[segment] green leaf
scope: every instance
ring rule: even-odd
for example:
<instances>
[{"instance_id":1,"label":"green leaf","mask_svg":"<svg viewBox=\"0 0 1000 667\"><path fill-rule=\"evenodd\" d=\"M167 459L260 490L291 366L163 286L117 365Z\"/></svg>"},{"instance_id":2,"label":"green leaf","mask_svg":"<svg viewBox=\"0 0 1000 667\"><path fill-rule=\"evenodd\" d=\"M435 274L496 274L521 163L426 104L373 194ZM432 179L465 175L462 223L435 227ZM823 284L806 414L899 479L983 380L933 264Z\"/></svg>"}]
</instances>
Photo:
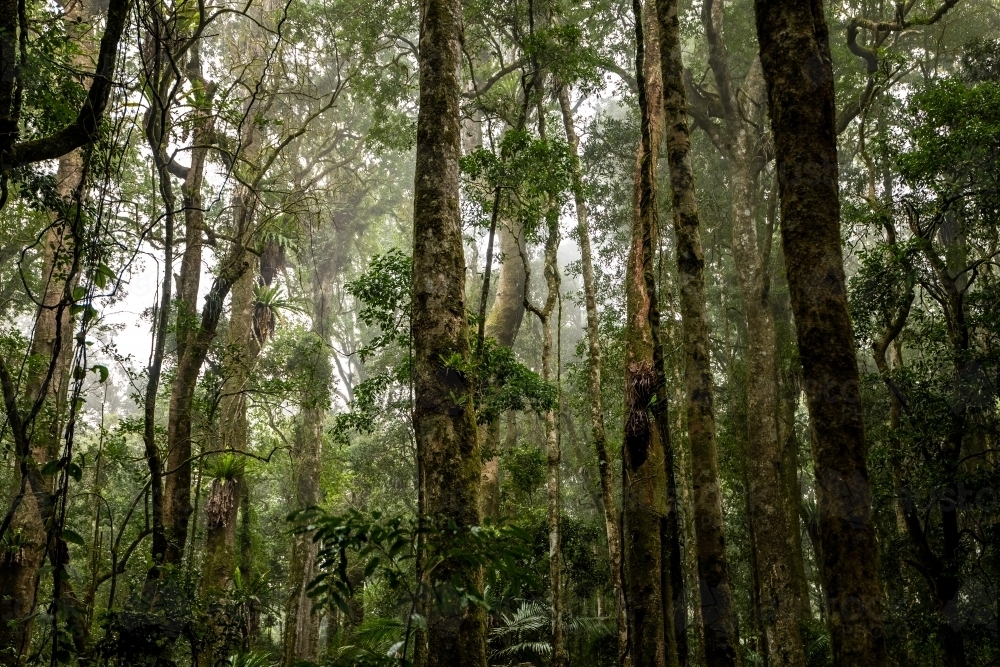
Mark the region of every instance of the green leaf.
<instances>
[{"instance_id":1,"label":"green leaf","mask_svg":"<svg viewBox=\"0 0 1000 667\"><path fill-rule=\"evenodd\" d=\"M95 285L101 289L103 289L107 286L108 282L112 282L116 279L116 275L113 270L109 268L106 264L100 263L96 270L93 278Z\"/></svg>"},{"instance_id":2,"label":"green leaf","mask_svg":"<svg viewBox=\"0 0 1000 667\"><path fill-rule=\"evenodd\" d=\"M109 370L106 366L102 365L94 365L91 369L99 374L100 382L103 383L107 382L109 375Z\"/></svg>"},{"instance_id":3,"label":"green leaf","mask_svg":"<svg viewBox=\"0 0 1000 667\"><path fill-rule=\"evenodd\" d=\"M68 528L64 528L62 535L63 539L68 542L82 546L85 544L83 537L74 531Z\"/></svg>"}]
</instances>

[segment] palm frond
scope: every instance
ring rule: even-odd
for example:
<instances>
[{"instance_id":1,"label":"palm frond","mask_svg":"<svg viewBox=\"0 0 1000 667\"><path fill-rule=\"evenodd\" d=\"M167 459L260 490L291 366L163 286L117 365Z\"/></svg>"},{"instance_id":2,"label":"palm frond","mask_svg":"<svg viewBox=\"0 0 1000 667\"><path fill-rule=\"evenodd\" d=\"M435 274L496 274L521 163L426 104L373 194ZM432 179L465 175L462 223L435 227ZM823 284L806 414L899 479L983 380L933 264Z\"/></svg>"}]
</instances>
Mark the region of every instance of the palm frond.
<instances>
[{"instance_id":1,"label":"palm frond","mask_svg":"<svg viewBox=\"0 0 1000 667\"><path fill-rule=\"evenodd\" d=\"M568 619L565 625L568 632L573 633L579 633L591 638L601 636L613 634L615 627L610 617L573 617Z\"/></svg>"},{"instance_id":2,"label":"palm frond","mask_svg":"<svg viewBox=\"0 0 1000 667\"><path fill-rule=\"evenodd\" d=\"M257 651L237 654L229 657L228 662L230 667L272 667L277 664L271 661L270 657L266 653Z\"/></svg>"},{"instance_id":3,"label":"palm frond","mask_svg":"<svg viewBox=\"0 0 1000 667\"><path fill-rule=\"evenodd\" d=\"M552 650L551 643L542 641L534 641L532 642L521 642L510 646L496 652L494 655L499 658L511 658L528 653L543 657L549 655Z\"/></svg>"},{"instance_id":4,"label":"palm frond","mask_svg":"<svg viewBox=\"0 0 1000 667\"><path fill-rule=\"evenodd\" d=\"M521 606L511 615L501 614L501 624L492 629L492 634L497 637L502 637L510 635L517 635L538 630L547 626L549 622L549 613L548 608L537 602L522 602Z\"/></svg>"}]
</instances>

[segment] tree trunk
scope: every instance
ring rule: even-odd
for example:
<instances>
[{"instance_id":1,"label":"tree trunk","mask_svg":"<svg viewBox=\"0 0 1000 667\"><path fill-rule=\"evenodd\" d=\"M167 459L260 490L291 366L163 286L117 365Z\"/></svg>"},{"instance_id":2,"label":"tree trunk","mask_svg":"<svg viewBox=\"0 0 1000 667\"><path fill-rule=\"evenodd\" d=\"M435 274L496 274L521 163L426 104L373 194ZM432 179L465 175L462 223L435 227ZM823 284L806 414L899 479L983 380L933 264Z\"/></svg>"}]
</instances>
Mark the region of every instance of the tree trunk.
<instances>
[{"instance_id":1,"label":"tree trunk","mask_svg":"<svg viewBox=\"0 0 1000 667\"><path fill-rule=\"evenodd\" d=\"M655 66L655 60L646 64L642 4L633 0L636 36L636 73L642 132L637 157L633 223L626 273L625 388L625 420L623 449L623 522L626 596L629 619L629 657L633 667L664 667L677 664L669 572L667 455L669 433L663 430L664 420L657 418L665 406L660 404L663 375L656 370L663 363L658 332L659 317L652 256L658 244L656 212L656 151L662 126L657 76L647 76ZM655 97L651 100L647 93L647 85Z\"/></svg>"},{"instance_id":2,"label":"tree trunk","mask_svg":"<svg viewBox=\"0 0 1000 667\"><path fill-rule=\"evenodd\" d=\"M678 638L678 660L680 667L690 665L705 666L703 628L700 603L693 606L691 624L687 619L687 591L696 591L698 587L697 545L693 507L693 490L689 449L685 442L685 405L682 355L665 353L682 349L682 333L669 266L665 262L659 261L659 293L662 297L666 318L661 318L662 344L664 351L664 387L672 387L662 404L673 406L673 423L664 428L672 431L671 450L674 460L673 471L668 467L668 488L674 488L674 510L677 514L679 544L675 558L679 563L676 574L672 574L672 579L680 587L683 600L678 599L678 589L674 589L675 602L680 604L680 611L675 605L675 626ZM689 641L688 632L689 626L693 633L694 642ZM663 417L670 419L670 409Z\"/></svg>"},{"instance_id":3,"label":"tree trunk","mask_svg":"<svg viewBox=\"0 0 1000 667\"><path fill-rule=\"evenodd\" d=\"M205 232L204 207L202 193L205 166L215 122L211 107L214 88L204 81L200 53L200 45L196 43L190 50L190 59L185 69L192 87L199 91L204 102L196 108L192 125L190 160L190 165L185 172L182 186L183 208L185 220L184 252L182 256L176 296L177 320L175 334L177 341L177 357L181 357L197 329L197 302L202 266L203 237Z\"/></svg>"},{"instance_id":4,"label":"tree trunk","mask_svg":"<svg viewBox=\"0 0 1000 667\"><path fill-rule=\"evenodd\" d=\"M26 392L32 402L41 406L34 423L28 426L31 465L43 466L61 455L61 441L75 340L70 296L79 280L75 227L79 214L75 197L84 180L84 158L82 148L60 157L55 178L55 194L60 208L50 212L51 225L42 239L42 274L45 278L41 305L36 313L30 355L39 361L38 370L25 378ZM24 494L7 530L10 534L19 533L21 547L17 553L0 553L0 665L15 665L31 643L38 581L49 538L45 525L56 478L55 474L39 478L44 484L38 489L18 473L11 496L18 496L24 481ZM69 8L64 18L69 32L78 40L80 51L72 60L82 72L93 68L91 53L94 45L87 35L95 9L90 3L81 1Z\"/></svg>"},{"instance_id":5,"label":"tree trunk","mask_svg":"<svg viewBox=\"0 0 1000 667\"><path fill-rule=\"evenodd\" d=\"M566 660L563 630L562 562L560 517L561 511L561 449L560 436L557 430L556 406L546 411L544 420L547 461L547 515L549 534L550 578L550 595L552 611L552 655L550 659L550 667L565 667ZM541 378L547 382L553 382L552 356L553 342L551 317L559 297L560 279L557 257L559 238L558 207L553 207L547 214L548 236L546 240L544 272L547 286L547 298L541 309L529 304L530 277L526 260L521 262L525 272L524 303L539 319L542 330Z\"/></svg>"},{"instance_id":6,"label":"tree trunk","mask_svg":"<svg viewBox=\"0 0 1000 667\"><path fill-rule=\"evenodd\" d=\"M821 3L784 0L757 0L755 7L760 56L767 88L779 183L784 254L814 440L818 525L821 559L834 661L837 666L881 667L886 661L874 527L872 520L858 370L849 315L840 241L840 213L833 77L827 29Z\"/></svg>"},{"instance_id":7,"label":"tree trunk","mask_svg":"<svg viewBox=\"0 0 1000 667\"><path fill-rule=\"evenodd\" d=\"M749 344L746 352L748 487L751 522L758 529L754 531L760 588L761 619L767 640L769 664L775 667L804 667L805 659L800 629L798 590L794 584L796 539L797 523L790 526L783 473L783 448L778 436L778 379L776 334L770 297L768 257L760 252L756 230L757 195L759 184L759 134L747 124L735 118L735 139L730 171L733 202L733 253L742 300ZM743 113L759 119L762 114L753 112L763 103L764 83L759 63L755 60L742 89L749 104ZM770 239L764 239L765 248Z\"/></svg>"},{"instance_id":8,"label":"tree trunk","mask_svg":"<svg viewBox=\"0 0 1000 667\"><path fill-rule=\"evenodd\" d=\"M254 273L247 270L232 287L231 313L226 334L227 355L218 424L213 442L213 449L241 452L247 451L249 443L246 388L251 372L260 352L260 344L253 334L254 296ZM244 475L239 466L231 477L217 476L212 479L205 505L205 519L206 527L202 571L202 589L204 597L211 602L225 596L231 587L236 570L243 564L236 549L238 517L247 489ZM201 664L210 667L215 664L217 657L212 649L224 647L215 645L201 656ZM228 622L223 618L209 618L209 630L214 630ZM221 454L216 456L235 456L240 454ZM216 613L225 611L217 608Z\"/></svg>"},{"instance_id":9,"label":"tree trunk","mask_svg":"<svg viewBox=\"0 0 1000 667\"><path fill-rule=\"evenodd\" d=\"M524 313L524 289L525 273L521 255L524 250L524 241L519 223L512 221L499 227L500 251L503 261L500 269L496 295L485 324L485 335L496 339L501 346L512 348L519 331ZM499 456L495 455L486 461L483 466L481 496L482 516L498 519L500 511ZM479 428L483 437L483 448L490 452L499 452L500 420L497 419Z\"/></svg>"},{"instance_id":10,"label":"tree trunk","mask_svg":"<svg viewBox=\"0 0 1000 667\"><path fill-rule=\"evenodd\" d=\"M687 623L687 601L685 589L682 550L682 528L679 508L674 449L670 432L670 399L667 382L665 349L661 334L658 292L653 272L653 280L648 285L652 307L650 311L650 326L654 343L654 369L657 400L651 412L659 422L667 479L667 511L662 545L664 571L668 573L670 598L666 613L666 622L672 625L672 633L668 627L666 637L669 657L676 653L678 666L684 667L688 664ZM655 4L646 1L642 8L644 32L643 46L644 54L643 62L646 105L649 122L650 181L654 184L650 196L650 211L648 216L654 256L660 245L657 196L655 184L659 182L658 171L659 156L663 138L664 116L663 91L658 23Z\"/></svg>"},{"instance_id":11,"label":"tree trunk","mask_svg":"<svg viewBox=\"0 0 1000 667\"><path fill-rule=\"evenodd\" d=\"M482 465L474 414L465 377L456 369L445 366L443 360L458 358L467 363L470 357L465 308L465 267L459 201L460 113L459 59L462 36L462 8L458 0L422 0L419 58L420 82L414 196L412 328L413 344L413 425L426 514L453 522L461 530L480 523L479 492ZM427 667L459 664L469 667L485 667L485 614L481 608L451 601L428 609ZM431 587L446 586L454 575L465 575L476 588L482 584L482 572L461 572L458 565L447 561L432 572Z\"/></svg>"},{"instance_id":12,"label":"tree trunk","mask_svg":"<svg viewBox=\"0 0 1000 667\"><path fill-rule=\"evenodd\" d=\"M315 576L316 546L308 535L295 535L289 571L289 596L286 607L283 665L290 666L299 661L315 661L318 656L319 636L318 617L312 613L312 599L307 596L307 587ZM303 402L300 421L296 428L293 445L293 458L296 462L296 508L302 508L316 505L320 502L319 473L324 417L327 404L320 396L310 396ZM314 370L318 377L311 384L321 393L320 387L326 388L332 373L324 345L318 345L321 354L316 355ZM314 321L313 334L317 328Z\"/></svg>"},{"instance_id":13,"label":"tree trunk","mask_svg":"<svg viewBox=\"0 0 1000 667\"><path fill-rule=\"evenodd\" d=\"M590 403L591 427L598 462L612 585L615 598L619 653L618 664L626 667L628 640L628 617L624 597L624 585L622 577L620 532L616 508L615 491L606 439L601 390L601 354L600 329L589 225L589 217L579 160L579 139L576 132L568 90L565 85L557 85L558 97L571 158L573 191L577 220L587 318L588 366L588 391Z\"/></svg>"},{"instance_id":14,"label":"tree trunk","mask_svg":"<svg viewBox=\"0 0 1000 667\"><path fill-rule=\"evenodd\" d=\"M304 509L321 503L320 472L323 438L323 423L330 403L333 374L329 345L332 310L332 285L344 261L343 243L335 235L317 246L310 245L309 265L312 300L312 324L310 340L303 353L309 360L302 366L311 372L300 400L300 413L294 436L292 457L297 464L293 474L295 489L294 509ZM293 542L289 576L289 596L286 602L286 618L283 665L291 665L302 660L317 660L319 647L319 616L312 613L312 599L307 596L307 587L316 575L315 566L317 547L307 535L296 535Z\"/></svg>"},{"instance_id":15,"label":"tree trunk","mask_svg":"<svg viewBox=\"0 0 1000 667\"><path fill-rule=\"evenodd\" d=\"M164 489L163 528L165 543L161 564L179 565L183 557L191 512L192 412L197 379L217 330L225 299L232 287L250 267L244 247L245 231L237 237L231 256L222 259L220 273L206 297L199 324L179 360L172 384L168 420L167 451Z\"/></svg>"},{"instance_id":16,"label":"tree trunk","mask_svg":"<svg viewBox=\"0 0 1000 667\"><path fill-rule=\"evenodd\" d=\"M691 450L694 502L699 568L699 588L705 636L705 655L709 667L721 667L739 664L737 628L726 557L718 466L704 277L704 263L690 154L690 135L687 120L687 105L681 57L676 0L659 0L657 7L660 31L660 52L663 82L667 152L670 171L683 329L688 432Z\"/></svg>"},{"instance_id":17,"label":"tree trunk","mask_svg":"<svg viewBox=\"0 0 1000 667\"><path fill-rule=\"evenodd\" d=\"M73 197L83 178L83 156L78 149L60 159L56 179L56 193L65 209L51 212L52 225L43 238L43 275L47 277L41 305L37 311L30 353L38 362L37 371L26 378L25 389L32 402L41 404L33 429L29 428L29 466L44 466L47 462L59 459L61 454L61 439L74 345L74 323L67 298L78 280L73 232L75 209ZM38 488L26 478L24 494L8 528L8 534L18 534L20 549L3 553L0 562L0 665L17 665L30 646L40 569L44 560L49 539L46 522L52 510L55 475L37 476ZM17 474L12 495L20 493L22 476Z\"/></svg>"},{"instance_id":18,"label":"tree trunk","mask_svg":"<svg viewBox=\"0 0 1000 667\"><path fill-rule=\"evenodd\" d=\"M783 377L779 389L779 440L783 454L782 471L786 504L786 514L792 542L792 555L793 563L792 578L799 604L799 613L802 619L812 619L812 613L802 540L800 518L801 488L798 475L799 471L798 458L799 442L796 430L796 413L800 390L795 378Z\"/></svg>"},{"instance_id":19,"label":"tree trunk","mask_svg":"<svg viewBox=\"0 0 1000 667\"><path fill-rule=\"evenodd\" d=\"M248 445L247 398L246 389L251 372L260 352L260 344L253 335L254 291L254 275L248 271L241 276L232 289L231 315L227 331L227 349L230 355L226 369L226 381L223 385L218 429L214 449L239 452L246 452ZM246 490L242 473L222 484L213 483L212 488L224 493L227 498L232 493L232 504L227 502L220 505L213 502L214 495L211 489L206 504L206 540L203 573L203 584L206 590L225 591L231 582L238 559L235 552L237 519L237 511ZM217 515L213 514L216 509L221 512Z\"/></svg>"}]
</instances>

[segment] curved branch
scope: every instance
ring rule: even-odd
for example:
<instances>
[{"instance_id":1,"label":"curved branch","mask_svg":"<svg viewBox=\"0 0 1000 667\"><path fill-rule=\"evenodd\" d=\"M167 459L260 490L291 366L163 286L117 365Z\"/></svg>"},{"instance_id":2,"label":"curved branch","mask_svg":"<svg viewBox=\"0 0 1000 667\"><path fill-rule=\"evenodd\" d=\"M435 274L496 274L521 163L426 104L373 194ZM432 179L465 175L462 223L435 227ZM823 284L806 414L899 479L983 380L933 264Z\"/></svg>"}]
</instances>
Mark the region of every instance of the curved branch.
<instances>
[{"instance_id":1,"label":"curved branch","mask_svg":"<svg viewBox=\"0 0 1000 667\"><path fill-rule=\"evenodd\" d=\"M728 62L728 54L723 35L723 11L722 0L705 0L702 8L701 19L704 27L709 48L708 62L714 76L723 113L730 131L734 131L739 120L734 99L732 82Z\"/></svg>"},{"instance_id":2,"label":"curved branch","mask_svg":"<svg viewBox=\"0 0 1000 667\"><path fill-rule=\"evenodd\" d=\"M144 528L127 548L123 554L121 559L113 569L97 577L93 585L95 591L102 584L113 576L120 575L124 573L128 562L131 556L144 539L152 533L152 528Z\"/></svg>"},{"instance_id":3,"label":"curved branch","mask_svg":"<svg viewBox=\"0 0 1000 667\"><path fill-rule=\"evenodd\" d=\"M466 99L475 99L486 93L497 83L506 76L527 64L527 60L522 58L500 69L481 86L475 85L475 90L463 92L462 97ZM472 74L473 78L473 83L475 84L474 74Z\"/></svg>"},{"instance_id":4,"label":"curved branch","mask_svg":"<svg viewBox=\"0 0 1000 667\"><path fill-rule=\"evenodd\" d=\"M612 61L610 60L601 63L601 66L608 71L618 76L628 87L633 94L637 94L638 90L638 85L634 76L629 72Z\"/></svg>"},{"instance_id":5,"label":"curved branch","mask_svg":"<svg viewBox=\"0 0 1000 667\"><path fill-rule=\"evenodd\" d=\"M915 5L917 0L909 0L904 4L896 4L896 18L892 21L877 21L854 17L848 24L846 38L848 49L855 55L864 61L868 79L865 90L860 97L849 104L838 114L836 128L838 134L843 132L853 120L871 103L876 91L874 76L878 70L878 56L877 51L891 34L901 32L913 26L927 26L938 22L951 9L957 4L960 0L944 0L943 4L930 16L907 20L906 17ZM858 36L861 28L874 33L872 48L858 43Z\"/></svg>"},{"instance_id":6,"label":"curved branch","mask_svg":"<svg viewBox=\"0 0 1000 667\"><path fill-rule=\"evenodd\" d=\"M96 67L87 98L75 120L53 134L46 137L14 144L3 158L0 167L0 173L35 162L58 158L96 139L101 122L105 114L112 90L119 45L131 10L131 0L110 0L105 31L102 38Z\"/></svg>"}]
</instances>

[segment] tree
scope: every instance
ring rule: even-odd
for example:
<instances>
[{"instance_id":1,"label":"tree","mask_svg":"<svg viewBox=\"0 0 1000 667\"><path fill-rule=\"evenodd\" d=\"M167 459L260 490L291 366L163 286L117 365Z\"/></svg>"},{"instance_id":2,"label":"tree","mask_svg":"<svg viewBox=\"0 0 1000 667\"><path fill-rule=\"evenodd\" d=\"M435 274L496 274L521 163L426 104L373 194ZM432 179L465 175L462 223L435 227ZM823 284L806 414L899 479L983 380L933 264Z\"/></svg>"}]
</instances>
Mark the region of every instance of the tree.
<instances>
[{"instance_id":1,"label":"tree","mask_svg":"<svg viewBox=\"0 0 1000 667\"><path fill-rule=\"evenodd\" d=\"M684 366L688 432L691 447L699 576L699 590L705 636L705 654L709 666L738 664L737 629L726 557L719 479L704 277L704 262L690 153L690 136L687 119L688 110L681 57L676 4L668 0L657 3L664 102L664 122L672 198L674 227L677 240L677 259L680 288L680 308L683 320Z\"/></svg>"},{"instance_id":2,"label":"tree","mask_svg":"<svg viewBox=\"0 0 1000 667\"><path fill-rule=\"evenodd\" d=\"M456 366L469 358L464 294L465 268L459 207L459 174L460 140L459 104L461 91L458 75L461 36L461 5L453 0L431 0L421 4L420 84L413 219L413 281L412 314L413 356L413 427L417 445L423 513L466 529L480 523L479 502L480 461L477 431L469 393L469 381ZM486 664L484 613L480 607L449 598L444 604L433 601L428 611L427 664L431 666L458 663L472 667ZM432 583L448 584L456 570L446 565L435 572ZM473 586L481 581L481 575L468 573Z\"/></svg>"},{"instance_id":3,"label":"tree","mask_svg":"<svg viewBox=\"0 0 1000 667\"><path fill-rule=\"evenodd\" d=\"M819 532L824 587L835 665L882 665L886 662L867 465L867 450L860 404L859 376L849 313L840 241L840 210L833 77L826 21L819 3L804 5L780 1L759 0L755 6L762 67L766 81L779 184L782 240L813 435Z\"/></svg>"}]
</instances>

